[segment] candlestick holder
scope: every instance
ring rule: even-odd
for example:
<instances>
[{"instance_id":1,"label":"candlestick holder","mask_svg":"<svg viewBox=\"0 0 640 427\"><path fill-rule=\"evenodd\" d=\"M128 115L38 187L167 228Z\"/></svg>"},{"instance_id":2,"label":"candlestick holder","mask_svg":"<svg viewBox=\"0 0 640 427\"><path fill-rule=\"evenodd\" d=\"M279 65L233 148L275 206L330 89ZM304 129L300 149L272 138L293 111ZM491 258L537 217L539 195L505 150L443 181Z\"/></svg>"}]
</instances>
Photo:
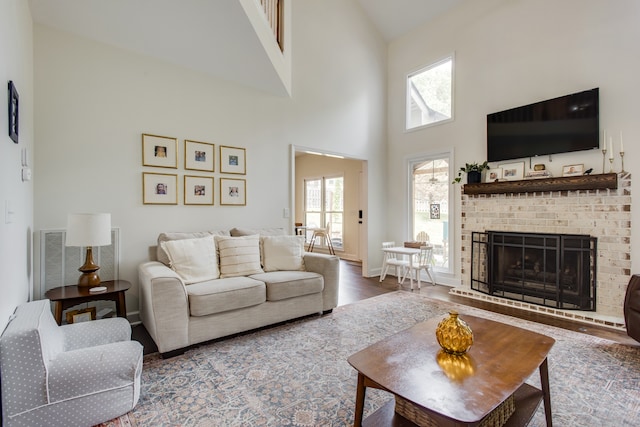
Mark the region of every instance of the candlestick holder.
<instances>
[{"instance_id":1,"label":"candlestick holder","mask_svg":"<svg viewBox=\"0 0 640 427\"><path fill-rule=\"evenodd\" d=\"M602 172L604 175L605 171L605 162L607 150L605 145L603 143L603 146L602 151L601 149L603 155L603 159L602 164L603 164L602 168Z\"/></svg>"},{"instance_id":2,"label":"candlestick holder","mask_svg":"<svg viewBox=\"0 0 640 427\"><path fill-rule=\"evenodd\" d=\"M625 173L624 166L624 151L620 151L621 163L621 169L622 167L621 173Z\"/></svg>"},{"instance_id":3,"label":"candlestick holder","mask_svg":"<svg viewBox=\"0 0 640 427\"><path fill-rule=\"evenodd\" d=\"M609 159L610 166L610 170L609 173L614 173L613 166L613 162L614 160L611 156Z\"/></svg>"}]
</instances>

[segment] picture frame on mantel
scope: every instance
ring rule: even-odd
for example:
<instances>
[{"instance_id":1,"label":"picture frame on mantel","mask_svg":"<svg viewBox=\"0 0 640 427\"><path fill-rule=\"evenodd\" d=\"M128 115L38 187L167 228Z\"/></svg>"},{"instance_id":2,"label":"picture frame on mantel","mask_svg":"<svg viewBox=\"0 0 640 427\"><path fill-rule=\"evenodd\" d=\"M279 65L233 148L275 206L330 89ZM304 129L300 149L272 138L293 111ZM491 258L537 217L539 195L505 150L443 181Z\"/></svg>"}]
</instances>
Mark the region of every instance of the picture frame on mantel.
<instances>
[{"instance_id":1,"label":"picture frame on mantel","mask_svg":"<svg viewBox=\"0 0 640 427\"><path fill-rule=\"evenodd\" d=\"M17 144L19 141L19 96L16 88L13 81L8 81L8 134L11 139Z\"/></svg>"},{"instance_id":2,"label":"picture frame on mantel","mask_svg":"<svg viewBox=\"0 0 640 427\"><path fill-rule=\"evenodd\" d=\"M513 162L515 163L503 164L499 166L502 170L502 179L509 181L522 180L524 177L524 162Z\"/></svg>"},{"instance_id":3,"label":"picture frame on mantel","mask_svg":"<svg viewBox=\"0 0 640 427\"><path fill-rule=\"evenodd\" d=\"M584 171L584 164L574 164L572 165L567 165L563 166L563 170L562 175L563 177L574 176L579 176L583 175Z\"/></svg>"},{"instance_id":4,"label":"picture frame on mantel","mask_svg":"<svg viewBox=\"0 0 640 427\"><path fill-rule=\"evenodd\" d=\"M485 183L490 183L495 182L502 179L503 177L503 169L501 168L491 168L485 172Z\"/></svg>"}]
</instances>

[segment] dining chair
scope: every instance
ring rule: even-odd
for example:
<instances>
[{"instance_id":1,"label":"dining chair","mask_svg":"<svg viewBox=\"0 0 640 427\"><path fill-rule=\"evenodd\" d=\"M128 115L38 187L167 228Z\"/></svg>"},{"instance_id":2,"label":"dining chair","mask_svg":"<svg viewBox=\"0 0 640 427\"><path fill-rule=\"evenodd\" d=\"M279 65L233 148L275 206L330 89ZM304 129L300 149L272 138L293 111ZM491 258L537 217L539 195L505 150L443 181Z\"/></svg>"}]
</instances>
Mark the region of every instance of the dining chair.
<instances>
[{"instance_id":1,"label":"dining chair","mask_svg":"<svg viewBox=\"0 0 640 427\"><path fill-rule=\"evenodd\" d=\"M420 247L420 253L415 255L416 259L410 267L408 264L404 275L401 279L402 283L408 274L415 275L414 280L417 280L418 290L421 286L420 272L424 269L434 287L436 283L434 277L433 266L434 262L433 255L433 246L431 245Z\"/></svg>"},{"instance_id":2,"label":"dining chair","mask_svg":"<svg viewBox=\"0 0 640 427\"><path fill-rule=\"evenodd\" d=\"M398 279L398 282L401 282L401 277L406 276L409 265L409 261L400 258L394 253L384 251L385 248L395 247L397 245L392 241L382 243L383 253L383 267L382 272L380 276L380 282L382 282L386 276L390 268L393 267L395 275Z\"/></svg>"},{"instance_id":3,"label":"dining chair","mask_svg":"<svg viewBox=\"0 0 640 427\"><path fill-rule=\"evenodd\" d=\"M427 232L423 231L422 231L418 233L416 237L416 241L421 242L429 242L430 240L430 238Z\"/></svg>"},{"instance_id":4,"label":"dining chair","mask_svg":"<svg viewBox=\"0 0 640 427\"><path fill-rule=\"evenodd\" d=\"M325 240L330 254L335 255L335 252L332 243L330 233L330 222L327 223L325 228L314 228L310 230L313 232L308 248L308 252L313 252L314 247L316 242L316 239Z\"/></svg>"}]
</instances>

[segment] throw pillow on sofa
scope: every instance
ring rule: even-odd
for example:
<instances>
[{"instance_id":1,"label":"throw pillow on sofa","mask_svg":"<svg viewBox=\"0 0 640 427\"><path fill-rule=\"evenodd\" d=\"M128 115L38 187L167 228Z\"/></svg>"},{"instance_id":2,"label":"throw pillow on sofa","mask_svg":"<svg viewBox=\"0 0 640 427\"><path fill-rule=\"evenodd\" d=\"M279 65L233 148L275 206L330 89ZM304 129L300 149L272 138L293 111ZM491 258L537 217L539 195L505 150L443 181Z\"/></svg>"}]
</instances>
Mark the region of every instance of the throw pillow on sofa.
<instances>
[{"instance_id":1,"label":"throw pillow on sofa","mask_svg":"<svg viewBox=\"0 0 640 427\"><path fill-rule=\"evenodd\" d=\"M162 243L167 241L198 238L207 237L217 235L222 235L229 236L230 234L228 230L219 230L217 231L184 232L168 232L162 233L158 236L157 241L156 255L157 261L161 262L166 265L169 266L170 261L166 252L162 247Z\"/></svg>"},{"instance_id":2,"label":"throw pillow on sofa","mask_svg":"<svg viewBox=\"0 0 640 427\"><path fill-rule=\"evenodd\" d=\"M304 246L304 236L297 236L284 235L280 236L265 236L261 237L262 247L262 263L263 267L266 272L277 271L300 271L305 269L303 260Z\"/></svg>"},{"instance_id":3,"label":"throw pillow on sofa","mask_svg":"<svg viewBox=\"0 0 640 427\"><path fill-rule=\"evenodd\" d=\"M185 284L190 284L219 278L220 276L217 257L216 244L213 236L199 238L174 240L162 242L161 246L167 254L170 261L170 267L181 277Z\"/></svg>"},{"instance_id":4,"label":"throw pillow on sofa","mask_svg":"<svg viewBox=\"0 0 640 427\"><path fill-rule=\"evenodd\" d=\"M252 236L233 237L219 236L215 236L215 239L219 254L220 263L219 265L221 278L245 276L264 272L261 266L260 261L259 235L250 235Z\"/></svg>"}]
</instances>

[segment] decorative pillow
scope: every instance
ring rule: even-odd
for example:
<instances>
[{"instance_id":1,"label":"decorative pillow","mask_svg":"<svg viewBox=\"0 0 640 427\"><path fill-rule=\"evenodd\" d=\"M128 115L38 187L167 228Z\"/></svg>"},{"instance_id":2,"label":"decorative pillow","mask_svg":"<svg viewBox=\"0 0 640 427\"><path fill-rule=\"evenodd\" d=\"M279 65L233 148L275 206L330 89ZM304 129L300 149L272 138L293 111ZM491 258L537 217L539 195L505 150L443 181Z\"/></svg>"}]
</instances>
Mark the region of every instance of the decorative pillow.
<instances>
[{"instance_id":1,"label":"decorative pillow","mask_svg":"<svg viewBox=\"0 0 640 427\"><path fill-rule=\"evenodd\" d=\"M305 269L303 260L304 246L304 236L299 236L286 235L282 236L265 236L261 237L262 247L262 259L263 267L266 272L275 271L299 271Z\"/></svg>"},{"instance_id":2,"label":"decorative pillow","mask_svg":"<svg viewBox=\"0 0 640 427\"><path fill-rule=\"evenodd\" d=\"M161 233L158 237L157 242L156 255L156 259L169 267L170 261L166 252L162 246L162 242L176 240L200 238L216 235L222 235L229 236L230 234L228 230L222 230L218 231L185 232L173 232Z\"/></svg>"},{"instance_id":3,"label":"decorative pillow","mask_svg":"<svg viewBox=\"0 0 640 427\"><path fill-rule=\"evenodd\" d=\"M253 235L251 236L232 237L220 236L215 236L216 243L218 248L220 260L220 277L225 278L230 277L245 276L264 272L261 267L260 260L259 235Z\"/></svg>"},{"instance_id":4,"label":"decorative pillow","mask_svg":"<svg viewBox=\"0 0 640 427\"><path fill-rule=\"evenodd\" d=\"M217 259L216 245L213 236L199 238L174 240L162 242L161 246L167 254L170 261L171 268L181 277L185 284L190 284L220 278Z\"/></svg>"},{"instance_id":5,"label":"decorative pillow","mask_svg":"<svg viewBox=\"0 0 640 427\"><path fill-rule=\"evenodd\" d=\"M230 235L235 237L238 236L248 236L257 234L261 236L265 236L284 235L285 233L284 228L236 228L238 227L230 229Z\"/></svg>"}]
</instances>

